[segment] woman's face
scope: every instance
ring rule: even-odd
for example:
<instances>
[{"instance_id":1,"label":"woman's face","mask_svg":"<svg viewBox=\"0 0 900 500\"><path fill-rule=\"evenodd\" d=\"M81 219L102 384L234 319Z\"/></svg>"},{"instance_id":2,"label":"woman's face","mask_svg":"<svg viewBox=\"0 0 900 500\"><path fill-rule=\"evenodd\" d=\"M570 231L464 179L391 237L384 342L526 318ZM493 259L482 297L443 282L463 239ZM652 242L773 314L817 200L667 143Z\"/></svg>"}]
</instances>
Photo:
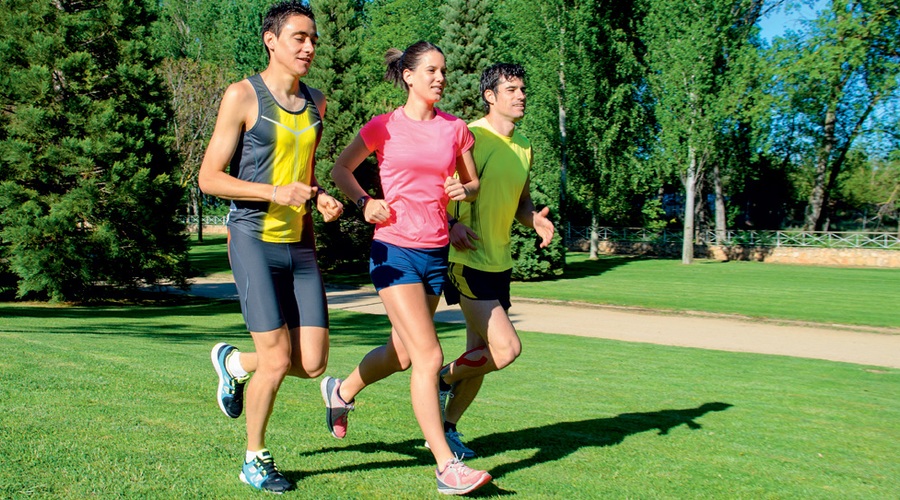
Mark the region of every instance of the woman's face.
<instances>
[{"instance_id":1,"label":"woman's face","mask_svg":"<svg viewBox=\"0 0 900 500\"><path fill-rule=\"evenodd\" d=\"M444 57L440 52L432 50L425 53L419 58L418 63L413 70L406 69L403 74L404 80L408 84L410 94L422 99L426 102L433 104L441 99L446 82L445 77L446 66Z\"/></svg>"}]
</instances>

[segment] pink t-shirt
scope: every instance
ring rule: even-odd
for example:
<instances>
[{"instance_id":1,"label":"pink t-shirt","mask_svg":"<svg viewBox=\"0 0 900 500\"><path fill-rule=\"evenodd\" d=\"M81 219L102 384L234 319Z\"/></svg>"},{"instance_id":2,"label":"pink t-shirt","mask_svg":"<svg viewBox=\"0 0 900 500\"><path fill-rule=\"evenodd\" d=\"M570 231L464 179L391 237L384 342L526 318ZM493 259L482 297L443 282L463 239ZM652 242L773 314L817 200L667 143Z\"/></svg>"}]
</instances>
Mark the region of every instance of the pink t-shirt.
<instances>
[{"instance_id":1,"label":"pink t-shirt","mask_svg":"<svg viewBox=\"0 0 900 500\"><path fill-rule=\"evenodd\" d=\"M373 239L407 248L441 248L449 243L446 209L449 199L444 190L444 181L455 172L457 157L472 147L474 139L463 120L436 109L436 117L427 121L416 121L408 118L401 107L392 112L374 117L359 132L368 149L375 151L380 170L381 183L386 202L390 205L392 216L386 223L376 225Z\"/></svg>"}]
</instances>

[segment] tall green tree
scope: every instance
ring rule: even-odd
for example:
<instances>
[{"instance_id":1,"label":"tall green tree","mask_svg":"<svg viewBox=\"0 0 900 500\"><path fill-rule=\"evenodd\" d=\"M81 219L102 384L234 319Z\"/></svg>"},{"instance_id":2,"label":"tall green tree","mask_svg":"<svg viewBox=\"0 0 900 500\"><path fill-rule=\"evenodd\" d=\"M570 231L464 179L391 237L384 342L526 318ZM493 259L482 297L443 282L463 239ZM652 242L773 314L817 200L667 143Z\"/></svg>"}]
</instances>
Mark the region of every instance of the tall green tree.
<instances>
[{"instance_id":1,"label":"tall green tree","mask_svg":"<svg viewBox=\"0 0 900 500\"><path fill-rule=\"evenodd\" d=\"M148 45L153 18L146 2L138 0L28 2L19 0L0 1L0 64L5 68L0 83L0 265L16 275L18 296L47 297L56 301L89 299L98 283L133 285L171 280L181 285L185 283L187 238L175 214L183 193L171 175L178 167L178 158L171 153L170 110L164 84L152 68L157 64Z\"/></svg>"},{"instance_id":2,"label":"tall green tree","mask_svg":"<svg viewBox=\"0 0 900 500\"><path fill-rule=\"evenodd\" d=\"M316 160L316 174L320 185L339 198L344 197L333 185L330 174L336 159L370 117L359 97L364 94L369 82L361 77L362 61L361 48L364 35L363 24L364 1L360 0L314 0L312 4L319 34L315 60L309 74L303 81L324 92L328 101L322 139L317 149ZM344 199L346 214L333 223L324 223L316 212L316 230L320 264L326 269L334 268L364 271L373 228L359 216L353 201ZM370 187L378 181L374 163L368 162L356 172L363 184Z\"/></svg>"},{"instance_id":3,"label":"tall green tree","mask_svg":"<svg viewBox=\"0 0 900 500\"><path fill-rule=\"evenodd\" d=\"M494 42L491 29L494 0L450 0L439 8L444 17L440 25L443 31L439 45L446 56L448 87L440 103L440 108L469 122L484 114L479 88L481 71L494 63Z\"/></svg>"},{"instance_id":4,"label":"tall green tree","mask_svg":"<svg viewBox=\"0 0 900 500\"><path fill-rule=\"evenodd\" d=\"M897 127L898 115L889 111L900 99L900 14L900 7L896 2L884 0L867 0L859 1L833 0L817 19L807 24L806 28L776 41L771 57L780 74L772 88L780 92L781 105L777 110L782 126L773 128L773 133L789 139L795 145L792 149L805 153L814 160L810 174L810 187L803 228L811 231L823 228L823 212L835 190L835 185L846 164L847 155L860 137L871 136L884 126Z\"/></svg>"},{"instance_id":5,"label":"tall green tree","mask_svg":"<svg viewBox=\"0 0 900 500\"><path fill-rule=\"evenodd\" d=\"M680 179L684 194L682 262L689 265L693 260L695 238L695 217L700 186L711 165L716 164L723 123L734 108L730 100L742 84L734 78L733 65L735 50L746 39L759 16L761 0L702 0L694 2L684 2L673 0L652 0L642 31L642 39L646 42L649 73L648 82L655 101L654 110L660 128L656 158Z\"/></svg>"}]
</instances>

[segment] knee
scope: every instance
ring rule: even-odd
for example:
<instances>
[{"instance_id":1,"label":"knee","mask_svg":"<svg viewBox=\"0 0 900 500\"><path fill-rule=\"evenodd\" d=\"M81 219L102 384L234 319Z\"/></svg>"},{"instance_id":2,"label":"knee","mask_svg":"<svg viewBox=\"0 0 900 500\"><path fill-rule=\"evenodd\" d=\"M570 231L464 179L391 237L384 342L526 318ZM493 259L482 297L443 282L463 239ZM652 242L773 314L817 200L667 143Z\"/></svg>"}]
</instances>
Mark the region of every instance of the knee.
<instances>
[{"instance_id":1,"label":"knee","mask_svg":"<svg viewBox=\"0 0 900 500\"><path fill-rule=\"evenodd\" d=\"M268 375L268 376L280 381L291 372L292 364L290 357L286 355L271 356L267 359L260 358L257 374L261 372Z\"/></svg>"},{"instance_id":2,"label":"knee","mask_svg":"<svg viewBox=\"0 0 900 500\"><path fill-rule=\"evenodd\" d=\"M521 353L521 343L517 337L509 342L497 347L499 347L492 352L497 369L502 369L514 362Z\"/></svg>"},{"instance_id":3,"label":"knee","mask_svg":"<svg viewBox=\"0 0 900 500\"><path fill-rule=\"evenodd\" d=\"M305 378L316 378L324 374L326 370L327 364L325 360L320 361L322 362L317 363L312 366L306 367L302 370L303 374L299 376Z\"/></svg>"}]
</instances>

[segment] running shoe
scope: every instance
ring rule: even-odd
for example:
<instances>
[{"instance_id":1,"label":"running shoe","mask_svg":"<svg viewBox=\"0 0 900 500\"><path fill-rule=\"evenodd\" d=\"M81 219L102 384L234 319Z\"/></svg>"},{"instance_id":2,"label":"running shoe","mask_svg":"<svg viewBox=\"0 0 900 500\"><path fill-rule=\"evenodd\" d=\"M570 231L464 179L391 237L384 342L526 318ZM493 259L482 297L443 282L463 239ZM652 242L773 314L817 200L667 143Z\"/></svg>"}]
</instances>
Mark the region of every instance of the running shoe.
<instances>
[{"instance_id":1,"label":"running shoe","mask_svg":"<svg viewBox=\"0 0 900 500\"><path fill-rule=\"evenodd\" d=\"M280 494L294 489L295 485L288 480L279 472L271 455L268 450L262 450L252 461L244 463L240 477L241 480L256 489Z\"/></svg>"},{"instance_id":2,"label":"running shoe","mask_svg":"<svg viewBox=\"0 0 900 500\"><path fill-rule=\"evenodd\" d=\"M348 417L348 413L354 409L353 404L345 403L339 395L339 390L342 380L327 376L323 378L320 386L322 395L326 405L326 423L329 430L334 437L340 439L345 438L347 431Z\"/></svg>"},{"instance_id":3,"label":"running shoe","mask_svg":"<svg viewBox=\"0 0 900 500\"><path fill-rule=\"evenodd\" d=\"M456 431L447 431L445 434L448 445L452 453L460 460L464 459L473 458L477 455L474 450L470 449L462 442L460 438L463 434ZM430 444L426 441L424 446L430 450Z\"/></svg>"},{"instance_id":4,"label":"running shoe","mask_svg":"<svg viewBox=\"0 0 900 500\"><path fill-rule=\"evenodd\" d=\"M451 495L463 495L475 490L487 483L491 480L491 476L487 471L475 470L467 466L456 458L446 461L443 471L436 470L437 482L437 488L439 493Z\"/></svg>"},{"instance_id":5,"label":"running shoe","mask_svg":"<svg viewBox=\"0 0 900 500\"><path fill-rule=\"evenodd\" d=\"M227 368L227 361L229 357L238 353L238 349L233 346L226 343L219 343L212 348L211 355L212 364L218 376L217 399L220 409L228 416L232 418L238 418L241 414L243 410L243 396L245 384L249 377L238 379L232 376Z\"/></svg>"}]
</instances>

